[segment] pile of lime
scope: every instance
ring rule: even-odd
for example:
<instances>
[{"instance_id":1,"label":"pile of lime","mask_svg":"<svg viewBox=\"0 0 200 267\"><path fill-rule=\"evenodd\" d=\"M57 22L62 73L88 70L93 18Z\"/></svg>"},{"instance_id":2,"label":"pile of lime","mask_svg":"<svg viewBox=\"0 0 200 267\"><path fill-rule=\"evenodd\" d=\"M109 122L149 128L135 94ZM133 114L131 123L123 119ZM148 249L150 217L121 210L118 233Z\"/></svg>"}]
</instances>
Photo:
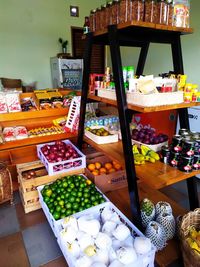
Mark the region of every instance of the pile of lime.
<instances>
[{"instance_id":1,"label":"pile of lime","mask_svg":"<svg viewBox=\"0 0 200 267\"><path fill-rule=\"evenodd\" d=\"M48 207L50 212L53 216L55 220L57 220L69 216L73 214L84 210L91 207L105 202L103 195L98 191L93 183L89 180L85 178L81 175L69 175L62 178L58 179L54 182L50 184L44 186L44 187L41 191L42 196L44 201Z\"/></svg>"}]
</instances>

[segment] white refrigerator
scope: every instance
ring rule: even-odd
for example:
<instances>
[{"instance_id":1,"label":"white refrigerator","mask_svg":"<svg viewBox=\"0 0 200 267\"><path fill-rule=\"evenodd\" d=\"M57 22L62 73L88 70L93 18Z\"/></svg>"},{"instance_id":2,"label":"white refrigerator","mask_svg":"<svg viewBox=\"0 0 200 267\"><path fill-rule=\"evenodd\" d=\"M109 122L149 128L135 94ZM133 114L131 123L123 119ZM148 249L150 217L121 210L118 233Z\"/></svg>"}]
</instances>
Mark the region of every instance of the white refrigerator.
<instances>
[{"instance_id":1,"label":"white refrigerator","mask_svg":"<svg viewBox=\"0 0 200 267\"><path fill-rule=\"evenodd\" d=\"M52 57L50 60L51 71L53 88L67 88L71 89L78 90L82 89L82 81L83 63L83 59L70 59L72 58L67 59Z\"/></svg>"}]
</instances>

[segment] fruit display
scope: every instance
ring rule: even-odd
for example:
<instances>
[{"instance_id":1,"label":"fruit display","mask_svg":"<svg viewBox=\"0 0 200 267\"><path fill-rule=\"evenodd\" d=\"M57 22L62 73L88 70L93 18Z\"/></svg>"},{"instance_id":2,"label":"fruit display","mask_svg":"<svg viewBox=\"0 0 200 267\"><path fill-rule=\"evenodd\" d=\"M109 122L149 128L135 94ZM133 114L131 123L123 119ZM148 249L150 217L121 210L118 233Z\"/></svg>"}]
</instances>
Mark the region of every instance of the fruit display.
<instances>
[{"instance_id":1,"label":"fruit display","mask_svg":"<svg viewBox=\"0 0 200 267\"><path fill-rule=\"evenodd\" d=\"M175 218L174 217L172 213L172 209L170 204L166 202L162 201L159 201L155 206L152 201L147 198L146 198L141 201L140 205L141 211L141 217L143 226L146 227L145 234L146 236L150 238L152 242L158 250L162 250L165 246L167 241L173 238L175 234L176 226Z\"/></svg>"},{"instance_id":2,"label":"fruit display","mask_svg":"<svg viewBox=\"0 0 200 267\"><path fill-rule=\"evenodd\" d=\"M167 135L162 133L156 134L156 133L155 129L150 127L151 126L143 126L139 125L141 126L132 130L132 134L131 135L132 139L142 143L150 145L162 143L168 141L168 137Z\"/></svg>"},{"instance_id":3,"label":"fruit display","mask_svg":"<svg viewBox=\"0 0 200 267\"><path fill-rule=\"evenodd\" d=\"M186 239L186 240L188 243L190 247L193 251L199 255L200 255L200 230L198 230L193 226L191 226L189 230L189 234L187 238Z\"/></svg>"},{"instance_id":4,"label":"fruit display","mask_svg":"<svg viewBox=\"0 0 200 267\"><path fill-rule=\"evenodd\" d=\"M52 215L55 220L66 217L70 215L102 203L105 202L103 195L98 191L93 183L82 175L69 175L62 178L58 179L54 182L50 184L44 186L41 192L44 201L49 209L49 211Z\"/></svg>"},{"instance_id":5,"label":"fruit display","mask_svg":"<svg viewBox=\"0 0 200 267\"><path fill-rule=\"evenodd\" d=\"M97 161L98 162L90 163L88 164L87 167L91 172L92 174L96 176L99 175L104 174L108 174L113 173L117 171L122 170L122 166L117 162L115 161L102 163Z\"/></svg>"},{"instance_id":6,"label":"fruit display","mask_svg":"<svg viewBox=\"0 0 200 267\"><path fill-rule=\"evenodd\" d=\"M111 203L107 203L100 205L103 206L98 208L96 207L91 209L90 212L85 212L81 215L76 215L68 217L62 220L62 226L63 228L60 232L59 237L61 249L70 266L80 267L81 266L100 267L131 266L151 266L154 261L154 254L155 250L151 243L150 239L145 237L127 220L125 216L120 214L119 210Z\"/></svg>"},{"instance_id":7,"label":"fruit display","mask_svg":"<svg viewBox=\"0 0 200 267\"><path fill-rule=\"evenodd\" d=\"M71 170L83 168L87 167L86 166L86 158L84 154L74 145L68 140L60 141L62 140L57 140L57 141L39 145L37 145L37 152L38 156L47 169L49 175L52 175L65 172Z\"/></svg>"},{"instance_id":8,"label":"fruit display","mask_svg":"<svg viewBox=\"0 0 200 267\"><path fill-rule=\"evenodd\" d=\"M104 127L100 127L96 126L97 127L86 127L85 130L85 136L86 136L91 139L96 143L98 144L102 144L118 142L118 132L115 132L117 131L111 133L108 129Z\"/></svg>"},{"instance_id":9,"label":"fruit display","mask_svg":"<svg viewBox=\"0 0 200 267\"><path fill-rule=\"evenodd\" d=\"M43 154L49 163L52 163L59 162L80 157L80 156L73 146L70 144L68 143L67 145L65 142L58 140L54 142L56 143L50 144L46 144L41 147L41 150Z\"/></svg>"},{"instance_id":10,"label":"fruit display","mask_svg":"<svg viewBox=\"0 0 200 267\"><path fill-rule=\"evenodd\" d=\"M159 154L154 151L148 147L144 145L141 145L140 147L141 153L140 153L138 148L136 144L134 144L132 148L134 157L134 163L137 165L145 164L145 161L148 161L154 163L158 160L160 159Z\"/></svg>"},{"instance_id":11,"label":"fruit display","mask_svg":"<svg viewBox=\"0 0 200 267\"><path fill-rule=\"evenodd\" d=\"M86 127L85 131L86 130L90 132L95 135L100 136L107 136L112 134L107 130L104 128L103 127L94 129L89 127Z\"/></svg>"}]
</instances>

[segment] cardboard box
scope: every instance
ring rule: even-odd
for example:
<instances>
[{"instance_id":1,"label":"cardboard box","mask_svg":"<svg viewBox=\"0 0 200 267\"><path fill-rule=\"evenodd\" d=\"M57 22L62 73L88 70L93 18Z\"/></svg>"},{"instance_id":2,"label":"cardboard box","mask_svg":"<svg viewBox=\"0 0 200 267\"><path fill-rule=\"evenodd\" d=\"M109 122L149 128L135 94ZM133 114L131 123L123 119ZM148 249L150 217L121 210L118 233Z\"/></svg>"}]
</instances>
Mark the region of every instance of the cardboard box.
<instances>
[{"instance_id":1,"label":"cardboard box","mask_svg":"<svg viewBox=\"0 0 200 267\"><path fill-rule=\"evenodd\" d=\"M126 174L125 170L121 170L108 174L103 174L95 176L91 171L86 168L85 170L85 174L90 180L94 182L97 187L104 193L105 192L111 191L122 188L127 187L127 183ZM104 164L107 162L112 162L112 160L103 154L98 153L94 153L94 154L89 155L86 160L88 166L89 163L101 162L99 163Z\"/></svg>"}]
</instances>

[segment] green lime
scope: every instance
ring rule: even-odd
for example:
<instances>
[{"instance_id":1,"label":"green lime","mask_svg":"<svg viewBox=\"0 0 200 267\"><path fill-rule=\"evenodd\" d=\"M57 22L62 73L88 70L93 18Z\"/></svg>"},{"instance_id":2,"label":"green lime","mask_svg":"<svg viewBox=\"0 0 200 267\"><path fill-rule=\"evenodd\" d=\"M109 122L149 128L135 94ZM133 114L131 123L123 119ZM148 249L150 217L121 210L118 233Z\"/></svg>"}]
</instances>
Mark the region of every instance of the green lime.
<instances>
[{"instance_id":1,"label":"green lime","mask_svg":"<svg viewBox=\"0 0 200 267\"><path fill-rule=\"evenodd\" d=\"M47 196L44 197L44 202L47 203L50 201L50 198Z\"/></svg>"},{"instance_id":2,"label":"green lime","mask_svg":"<svg viewBox=\"0 0 200 267\"><path fill-rule=\"evenodd\" d=\"M88 202L85 206L86 208L90 208L92 205L89 203Z\"/></svg>"},{"instance_id":3,"label":"green lime","mask_svg":"<svg viewBox=\"0 0 200 267\"><path fill-rule=\"evenodd\" d=\"M66 210L66 208L62 208L61 210L61 214L65 214Z\"/></svg>"},{"instance_id":4,"label":"green lime","mask_svg":"<svg viewBox=\"0 0 200 267\"><path fill-rule=\"evenodd\" d=\"M56 200L59 201L61 200L60 194L59 196L57 196Z\"/></svg>"},{"instance_id":5,"label":"green lime","mask_svg":"<svg viewBox=\"0 0 200 267\"><path fill-rule=\"evenodd\" d=\"M65 181L64 180L62 184L63 188L67 188L68 187L68 183Z\"/></svg>"},{"instance_id":6,"label":"green lime","mask_svg":"<svg viewBox=\"0 0 200 267\"><path fill-rule=\"evenodd\" d=\"M90 196L90 194L88 193L84 193L83 196L85 198L89 198Z\"/></svg>"},{"instance_id":7,"label":"green lime","mask_svg":"<svg viewBox=\"0 0 200 267\"><path fill-rule=\"evenodd\" d=\"M61 206L56 206L56 209L54 209L58 212L62 211L61 210Z\"/></svg>"},{"instance_id":8,"label":"green lime","mask_svg":"<svg viewBox=\"0 0 200 267\"><path fill-rule=\"evenodd\" d=\"M69 202L66 204L65 205L66 209L71 209L72 208L72 204Z\"/></svg>"},{"instance_id":9,"label":"green lime","mask_svg":"<svg viewBox=\"0 0 200 267\"><path fill-rule=\"evenodd\" d=\"M60 219L60 213L56 211L54 211L53 214L54 219L56 220Z\"/></svg>"},{"instance_id":10,"label":"green lime","mask_svg":"<svg viewBox=\"0 0 200 267\"><path fill-rule=\"evenodd\" d=\"M68 216L72 214L72 210L70 209L66 210L66 211L65 215Z\"/></svg>"},{"instance_id":11,"label":"green lime","mask_svg":"<svg viewBox=\"0 0 200 267\"><path fill-rule=\"evenodd\" d=\"M79 204L75 202L73 205L73 208L76 212L78 210L79 206Z\"/></svg>"},{"instance_id":12,"label":"green lime","mask_svg":"<svg viewBox=\"0 0 200 267\"><path fill-rule=\"evenodd\" d=\"M54 206L57 206L58 205L58 201L54 201Z\"/></svg>"},{"instance_id":13,"label":"green lime","mask_svg":"<svg viewBox=\"0 0 200 267\"><path fill-rule=\"evenodd\" d=\"M81 199L77 197L76 198L76 202L80 203Z\"/></svg>"},{"instance_id":14,"label":"green lime","mask_svg":"<svg viewBox=\"0 0 200 267\"><path fill-rule=\"evenodd\" d=\"M49 189L46 189L45 192L45 196L50 197L52 193L52 191L49 187Z\"/></svg>"},{"instance_id":15,"label":"green lime","mask_svg":"<svg viewBox=\"0 0 200 267\"><path fill-rule=\"evenodd\" d=\"M91 196L90 198L92 202L95 201L96 201L96 197L95 196Z\"/></svg>"},{"instance_id":16,"label":"green lime","mask_svg":"<svg viewBox=\"0 0 200 267\"><path fill-rule=\"evenodd\" d=\"M88 197L87 199L86 197L84 200L84 203L88 203L89 201Z\"/></svg>"},{"instance_id":17,"label":"green lime","mask_svg":"<svg viewBox=\"0 0 200 267\"><path fill-rule=\"evenodd\" d=\"M65 198L65 194L63 194L60 196L61 200L64 200Z\"/></svg>"},{"instance_id":18,"label":"green lime","mask_svg":"<svg viewBox=\"0 0 200 267\"><path fill-rule=\"evenodd\" d=\"M75 197L74 196L70 196L69 199L69 200L71 203L75 202Z\"/></svg>"},{"instance_id":19,"label":"green lime","mask_svg":"<svg viewBox=\"0 0 200 267\"><path fill-rule=\"evenodd\" d=\"M95 206L99 204L99 202L98 201L94 201L93 204Z\"/></svg>"},{"instance_id":20,"label":"green lime","mask_svg":"<svg viewBox=\"0 0 200 267\"><path fill-rule=\"evenodd\" d=\"M61 219L66 217L66 215L65 214L61 214L60 219L61 217Z\"/></svg>"},{"instance_id":21,"label":"green lime","mask_svg":"<svg viewBox=\"0 0 200 267\"><path fill-rule=\"evenodd\" d=\"M59 203L60 206L64 206L64 200L60 200Z\"/></svg>"},{"instance_id":22,"label":"green lime","mask_svg":"<svg viewBox=\"0 0 200 267\"><path fill-rule=\"evenodd\" d=\"M65 199L67 199L70 195L69 191L68 193L67 191L65 194Z\"/></svg>"},{"instance_id":23,"label":"green lime","mask_svg":"<svg viewBox=\"0 0 200 267\"><path fill-rule=\"evenodd\" d=\"M83 193L79 191L77 194L78 197L82 197Z\"/></svg>"}]
</instances>

